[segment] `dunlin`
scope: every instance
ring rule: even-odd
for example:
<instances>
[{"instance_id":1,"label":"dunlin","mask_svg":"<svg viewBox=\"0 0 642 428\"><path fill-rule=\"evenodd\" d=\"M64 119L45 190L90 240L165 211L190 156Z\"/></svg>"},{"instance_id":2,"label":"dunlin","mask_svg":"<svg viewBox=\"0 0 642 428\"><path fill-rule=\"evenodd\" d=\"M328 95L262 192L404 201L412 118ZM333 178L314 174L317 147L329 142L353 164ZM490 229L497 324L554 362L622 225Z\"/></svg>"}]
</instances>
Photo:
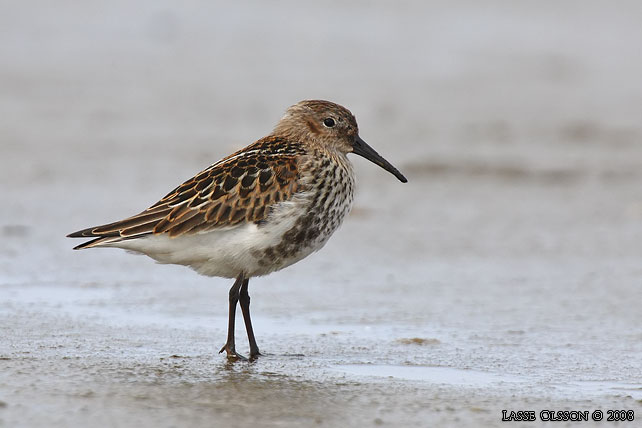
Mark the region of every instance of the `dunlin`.
<instances>
[{"instance_id":1,"label":"dunlin","mask_svg":"<svg viewBox=\"0 0 642 428\"><path fill-rule=\"evenodd\" d=\"M115 247L145 254L159 262L186 265L203 275L236 278L229 292L229 316L227 340L220 352L226 351L228 358L244 358L236 352L234 332L236 305L240 304L250 345L249 356L254 358L260 355L253 332L250 314L249 279L279 270L299 261L322 247L350 211L353 199L354 177L352 166L346 155L351 152L360 155L393 174L402 182L408 181L401 173L360 138L355 117L344 107L327 101L307 100L291 106L270 135L215 163L177 187L156 203L137 215L112 223L81 230L67 235L74 238L87 237L93 239L74 248Z\"/></svg>"}]
</instances>

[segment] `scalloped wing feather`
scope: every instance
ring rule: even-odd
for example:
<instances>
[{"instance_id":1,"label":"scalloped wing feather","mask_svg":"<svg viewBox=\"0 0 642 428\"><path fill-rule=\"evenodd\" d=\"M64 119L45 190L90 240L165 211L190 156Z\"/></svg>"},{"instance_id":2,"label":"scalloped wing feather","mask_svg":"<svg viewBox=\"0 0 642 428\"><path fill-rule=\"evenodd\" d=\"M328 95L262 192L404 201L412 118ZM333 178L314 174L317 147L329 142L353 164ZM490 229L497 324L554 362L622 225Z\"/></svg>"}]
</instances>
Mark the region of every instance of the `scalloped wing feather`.
<instances>
[{"instance_id":1,"label":"scalloped wing feather","mask_svg":"<svg viewBox=\"0 0 642 428\"><path fill-rule=\"evenodd\" d=\"M98 238L80 245L75 249L86 248L151 234L167 234L171 237L229 227L249 222L261 222L267 217L272 207L279 202L289 200L296 192L301 191L300 172L301 157L306 153L300 144L273 136L264 138L212 165L176 188L151 207L136 215L117 222L85 229L68 235L70 237L93 237Z\"/></svg>"}]
</instances>

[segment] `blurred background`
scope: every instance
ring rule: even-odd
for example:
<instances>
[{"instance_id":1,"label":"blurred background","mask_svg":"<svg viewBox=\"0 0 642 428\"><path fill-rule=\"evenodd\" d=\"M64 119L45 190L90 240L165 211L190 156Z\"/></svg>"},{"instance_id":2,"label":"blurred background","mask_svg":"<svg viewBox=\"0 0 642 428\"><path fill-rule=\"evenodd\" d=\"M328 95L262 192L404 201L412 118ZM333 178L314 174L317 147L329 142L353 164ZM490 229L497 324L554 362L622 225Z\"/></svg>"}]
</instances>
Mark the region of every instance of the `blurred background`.
<instances>
[{"instance_id":1,"label":"blurred background","mask_svg":"<svg viewBox=\"0 0 642 428\"><path fill-rule=\"evenodd\" d=\"M65 402L70 408L57 421L64 427L89 415L99 419L134 413L144 424L152 414L127 407L138 395L167 399L175 390L155 390L144 382L151 377L163 388L178 370L159 362L159 355L190 355L180 374L189 385L217 384L226 369L215 354L224 337L228 281L200 277L180 267L157 266L150 260L114 250L72 252L66 233L137 213L207 165L269 133L287 107L303 99L327 99L346 106L357 116L361 136L409 178L405 186L377 167L355 156L358 190L353 214L319 254L281 272L251 283L259 345L276 353L304 352L307 362L265 362L243 374L252 382L269 382L262 403L277 389L285 398L302 396L292 385L265 381L267 371L304 382L302 414L274 414L264 421L332 421L328 408L355 425L390 421L455 423L487 416L487 427L499 418L496 411L519 399L541 406L581 399L590 409L606 403L640 407L635 393L608 392L623 385L578 386L577 382L620 382L639 392L642 343L641 285L642 227L642 3L635 1L406 1L246 2L168 1L52 2L36 1L5 3L0 14L0 190L4 199L0 213L0 321L6 329L0 352L6 375L0 386L0 417L9 422L27 414L35 425ZM425 371L418 384L398 383L386 368L368 374L392 376L395 396L383 384L349 378L344 397L387 397L389 404L327 401L326 389L338 389L330 372L340 365L450 367L516 375L517 383L506 392L473 382L473 390L446 383L438 387ZM193 411L160 413L155 417L197 424L199 411L222 418L249 417L173 400L174 407ZM130 372L129 387L113 387L113 383ZM32 386L38 376L48 379L45 387ZM92 362L71 367L64 358ZM200 398L226 389L199 390Z\"/></svg>"}]
</instances>

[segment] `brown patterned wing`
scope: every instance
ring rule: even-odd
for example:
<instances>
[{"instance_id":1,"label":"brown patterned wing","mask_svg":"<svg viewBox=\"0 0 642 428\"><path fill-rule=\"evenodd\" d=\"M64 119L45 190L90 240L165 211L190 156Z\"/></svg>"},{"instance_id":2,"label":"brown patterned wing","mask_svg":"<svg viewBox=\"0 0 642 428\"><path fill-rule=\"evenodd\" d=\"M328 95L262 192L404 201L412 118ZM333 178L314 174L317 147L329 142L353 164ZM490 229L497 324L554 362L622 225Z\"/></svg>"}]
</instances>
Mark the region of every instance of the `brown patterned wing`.
<instances>
[{"instance_id":1,"label":"brown patterned wing","mask_svg":"<svg viewBox=\"0 0 642 428\"><path fill-rule=\"evenodd\" d=\"M96 245L102 242L133 238L148 234L167 234L172 237L219 228L231 227L248 222L259 222L266 218L274 204L290 199L294 193L300 190L299 167L304 150L297 144L274 137L267 137L216 163L179 186L151 207L135 216L113 223L86 229L67 235L71 237L98 237L76 248Z\"/></svg>"}]
</instances>

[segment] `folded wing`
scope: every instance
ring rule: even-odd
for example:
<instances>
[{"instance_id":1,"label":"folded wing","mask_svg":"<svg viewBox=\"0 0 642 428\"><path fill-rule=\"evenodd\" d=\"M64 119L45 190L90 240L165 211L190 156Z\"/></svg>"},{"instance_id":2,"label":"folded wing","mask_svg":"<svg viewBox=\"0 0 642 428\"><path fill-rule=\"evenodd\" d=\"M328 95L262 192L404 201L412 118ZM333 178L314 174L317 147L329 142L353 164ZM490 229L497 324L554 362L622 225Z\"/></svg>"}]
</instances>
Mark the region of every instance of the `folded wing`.
<instances>
[{"instance_id":1,"label":"folded wing","mask_svg":"<svg viewBox=\"0 0 642 428\"><path fill-rule=\"evenodd\" d=\"M88 248L127 239L133 239L152 234L165 234L174 237L190 233L198 233L219 228L234 227L247 222L260 222L266 219L272 207L279 202L289 200L296 192L301 190L299 167L304 153L300 145L275 137L266 137L209 167L173 190L155 204L141 213L117 222L89 228L72 233L68 237L80 237L95 238L74 248Z\"/></svg>"}]
</instances>

